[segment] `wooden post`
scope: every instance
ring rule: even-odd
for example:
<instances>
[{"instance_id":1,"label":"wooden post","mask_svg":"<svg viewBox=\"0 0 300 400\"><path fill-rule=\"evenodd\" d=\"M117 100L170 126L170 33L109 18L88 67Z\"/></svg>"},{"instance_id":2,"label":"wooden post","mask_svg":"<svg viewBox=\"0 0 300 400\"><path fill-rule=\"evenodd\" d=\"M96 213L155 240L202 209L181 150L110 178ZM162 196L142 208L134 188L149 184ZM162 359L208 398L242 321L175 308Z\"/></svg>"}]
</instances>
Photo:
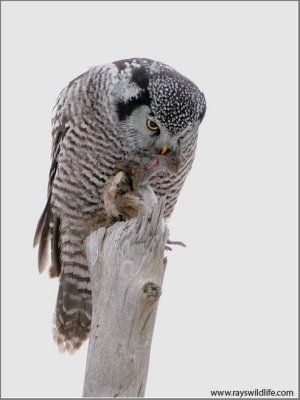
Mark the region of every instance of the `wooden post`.
<instances>
[{"instance_id":1,"label":"wooden post","mask_svg":"<svg viewBox=\"0 0 300 400\"><path fill-rule=\"evenodd\" d=\"M101 228L89 236L86 241L86 249L89 261L92 286L93 306L92 324L87 359L83 397L144 397L147 376L151 344L156 315L166 264L164 257L165 244L168 238L168 229L162 216L164 207L163 201L159 201L150 212L124 222L119 222L108 228Z\"/></svg>"}]
</instances>

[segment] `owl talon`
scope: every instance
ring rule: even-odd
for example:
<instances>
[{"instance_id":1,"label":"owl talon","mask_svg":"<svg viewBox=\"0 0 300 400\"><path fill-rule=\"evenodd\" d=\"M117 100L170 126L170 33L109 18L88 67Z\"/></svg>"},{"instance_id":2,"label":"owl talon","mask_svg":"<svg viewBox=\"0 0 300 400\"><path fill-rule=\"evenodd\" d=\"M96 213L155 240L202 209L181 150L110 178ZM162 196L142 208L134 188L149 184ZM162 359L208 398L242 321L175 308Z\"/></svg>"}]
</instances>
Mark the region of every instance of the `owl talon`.
<instances>
[{"instance_id":1,"label":"owl talon","mask_svg":"<svg viewBox=\"0 0 300 400\"><path fill-rule=\"evenodd\" d=\"M187 247L186 244L180 241L175 241L169 240L168 239L167 244L174 245L178 245L183 247ZM169 246L166 245L165 247L165 251L166 250L172 251L173 249Z\"/></svg>"}]
</instances>

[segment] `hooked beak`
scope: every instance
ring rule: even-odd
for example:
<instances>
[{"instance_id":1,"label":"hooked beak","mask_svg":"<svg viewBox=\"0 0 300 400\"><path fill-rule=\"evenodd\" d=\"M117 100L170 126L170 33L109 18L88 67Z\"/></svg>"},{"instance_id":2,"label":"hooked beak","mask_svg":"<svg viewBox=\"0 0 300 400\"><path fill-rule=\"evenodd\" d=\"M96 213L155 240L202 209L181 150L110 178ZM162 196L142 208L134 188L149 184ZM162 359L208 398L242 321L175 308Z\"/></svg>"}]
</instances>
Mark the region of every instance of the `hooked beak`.
<instances>
[{"instance_id":1,"label":"hooked beak","mask_svg":"<svg viewBox=\"0 0 300 400\"><path fill-rule=\"evenodd\" d=\"M167 145L164 145L160 150L159 154L164 155L165 155L168 150L169 149Z\"/></svg>"}]
</instances>

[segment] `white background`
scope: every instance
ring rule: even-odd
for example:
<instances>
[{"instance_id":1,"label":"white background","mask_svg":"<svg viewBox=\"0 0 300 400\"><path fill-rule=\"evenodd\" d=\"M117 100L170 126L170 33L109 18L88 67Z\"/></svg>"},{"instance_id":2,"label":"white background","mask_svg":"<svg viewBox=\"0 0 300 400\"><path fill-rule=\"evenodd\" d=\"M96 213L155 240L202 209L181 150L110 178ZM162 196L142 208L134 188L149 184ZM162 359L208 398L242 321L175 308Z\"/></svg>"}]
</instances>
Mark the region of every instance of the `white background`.
<instances>
[{"instance_id":1,"label":"white background","mask_svg":"<svg viewBox=\"0 0 300 400\"><path fill-rule=\"evenodd\" d=\"M140 56L160 60L172 66L195 82L206 95L207 114L200 128L197 156L170 223L171 238L188 243L187 249L176 248L170 254L153 339L146 395L150 397L210 397L210 390L219 389L243 390L254 389L294 390L297 396L297 2L128 2L2 2L2 397L81 397L87 345L74 356L59 354L50 334L58 282L37 272L37 254L32 245L35 226L45 204L51 146L50 115L58 93L71 80L92 66L120 59Z\"/></svg>"}]
</instances>

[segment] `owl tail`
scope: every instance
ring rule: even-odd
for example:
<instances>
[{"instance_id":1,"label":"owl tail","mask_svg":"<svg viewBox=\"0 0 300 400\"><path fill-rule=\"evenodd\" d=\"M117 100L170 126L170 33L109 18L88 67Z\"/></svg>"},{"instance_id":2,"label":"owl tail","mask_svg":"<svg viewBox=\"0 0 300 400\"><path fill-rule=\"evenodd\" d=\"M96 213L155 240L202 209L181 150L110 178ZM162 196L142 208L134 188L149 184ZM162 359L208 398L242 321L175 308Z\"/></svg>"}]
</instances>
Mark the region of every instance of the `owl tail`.
<instances>
[{"instance_id":1,"label":"owl tail","mask_svg":"<svg viewBox=\"0 0 300 400\"><path fill-rule=\"evenodd\" d=\"M68 351L70 354L77 350L88 337L90 331L92 315L92 303L91 286L88 267L82 238L78 235L78 231L68 228L64 229L62 225L60 233L61 255L61 270L60 281L54 320L53 336L61 351Z\"/></svg>"}]
</instances>

